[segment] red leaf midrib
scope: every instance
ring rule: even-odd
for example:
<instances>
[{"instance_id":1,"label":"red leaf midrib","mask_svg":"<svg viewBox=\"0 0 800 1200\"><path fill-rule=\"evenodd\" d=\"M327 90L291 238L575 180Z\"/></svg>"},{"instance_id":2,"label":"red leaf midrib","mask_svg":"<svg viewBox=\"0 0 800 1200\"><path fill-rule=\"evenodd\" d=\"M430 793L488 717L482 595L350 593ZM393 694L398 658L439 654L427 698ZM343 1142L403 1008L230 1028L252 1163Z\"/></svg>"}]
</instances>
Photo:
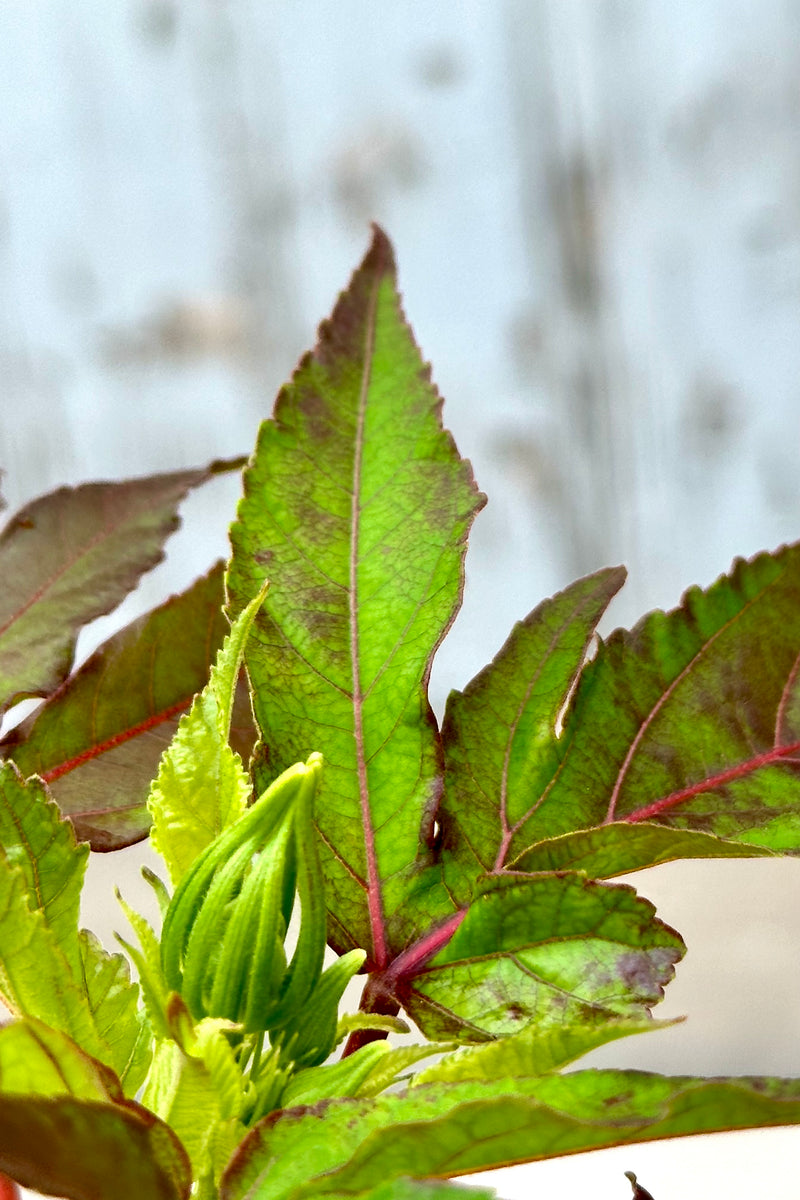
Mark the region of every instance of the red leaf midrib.
<instances>
[{"instance_id":1,"label":"red leaf midrib","mask_svg":"<svg viewBox=\"0 0 800 1200\"><path fill-rule=\"evenodd\" d=\"M354 448L350 527L350 546L348 608L352 688L353 726L360 807L363 827L367 873L367 898L372 941L372 960L378 970L385 968L388 958L375 834L372 822L363 722L364 699L360 675L358 572L362 477L364 452L366 411L375 346L377 305L380 282L379 278L373 286L367 309L363 367L361 375L355 443Z\"/></svg>"},{"instance_id":2,"label":"red leaf midrib","mask_svg":"<svg viewBox=\"0 0 800 1200\"><path fill-rule=\"evenodd\" d=\"M117 747L153 729L186 710L195 696L192 695L152 714L142 721L95 744L76 755L39 774L44 781L49 784L88 762Z\"/></svg>"},{"instance_id":3,"label":"red leaf midrib","mask_svg":"<svg viewBox=\"0 0 800 1200\"><path fill-rule=\"evenodd\" d=\"M786 760L800 751L800 741L783 746L779 746L711 776L697 783L671 793L621 818L624 823L635 823L653 818L697 796L748 775L764 767Z\"/></svg>"}]
</instances>

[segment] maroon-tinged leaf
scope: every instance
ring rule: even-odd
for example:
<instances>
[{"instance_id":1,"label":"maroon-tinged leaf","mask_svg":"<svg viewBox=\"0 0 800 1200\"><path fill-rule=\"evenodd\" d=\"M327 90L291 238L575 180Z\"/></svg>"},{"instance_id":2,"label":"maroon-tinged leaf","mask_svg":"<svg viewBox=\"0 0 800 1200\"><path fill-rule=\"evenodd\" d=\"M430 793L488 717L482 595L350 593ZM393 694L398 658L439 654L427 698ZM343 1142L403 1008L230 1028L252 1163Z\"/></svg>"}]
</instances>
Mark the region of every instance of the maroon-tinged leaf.
<instances>
[{"instance_id":1,"label":"maroon-tinged leaf","mask_svg":"<svg viewBox=\"0 0 800 1200\"><path fill-rule=\"evenodd\" d=\"M507 711L524 700L532 679L530 654L539 652L549 613L589 581L582 581L539 608L518 628L493 664L449 704L444 731L449 772L443 817L445 872L455 890L466 888L477 871L583 869L599 878L680 857L749 855L800 850L800 708L798 674L800 650L800 546L740 562L708 590L691 589L675 611L650 613L629 633L617 630L583 669L558 734L552 729L552 704L543 722L513 725ZM486 733L500 712L500 732L493 745ZM473 847L489 843L496 856L476 856ZM508 755L504 757L502 735L508 735ZM492 810L499 825L492 834Z\"/></svg>"},{"instance_id":2,"label":"maroon-tinged leaf","mask_svg":"<svg viewBox=\"0 0 800 1200\"><path fill-rule=\"evenodd\" d=\"M108 1103L122 1103L125 1098L118 1078L112 1069L93 1058L64 1033L33 1017L26 1017L0 1026L0 1092L9 1095L25 1095L51 1098L66 1095L80 1099Z\"/></svg>"},{"instance_id":3,"label":"maroon-tinged leaf","mask_svg":"<svg viewBox=\"0 0 800 1200\"><path fill-rule=\"evenodd\" d=\"M506 879L471 904L459 926L437 954L404 976L409 957L399 956L388 973L397 972L395 995L428 1038L482 1041L514 1034L530 1024L541 1030L600 1017L647 1017L651 1006L659 1002L685 947L677 933L654 917L654 907L625 885L610 886L575 875L551 875L514 881Z\"/></svg>"},{"instance_id":4,"label":"maroon-tinged leaf","mask_svg":"<svg viewBox=\"0 0 800 1200\"><path fill-rule=\"evenodd\" d=\"M24 506L7 524L0 535L0 712L20 698L50 695L65 679L71 666L77 634L84 625L116 607L144 574L162 560L164 540L179 526L177 508L190 489L207 481L215 473L241 465L238 460L196 469L119 482L106 482L61 488Z\"/></svg>"},{"instance_id":5,"label":"maroon-tinged leaf","mask_svg":"<svg viewBox=\"0 0 800 1200\"><path fill-rule=\"evenodd\" d=\"M615 632L583 673L568 720L570 732L557 775L537 806L537 836L553 836L584 826L647 822L783 852L800 851L800 731L797 694L800 647L800 544L738 563L708 590L690 589L677 610L646 616L631 632ZM510 846L509 863L528 849L533 839L528 835Z\"/></svg>"},{"instance_id":6,"label":"maroon-tinged leaf","mask_svg":"<svg viewBox=\"0 0 800 1200\"><path fill-rule=\"evenodd\" d=\"M317 349L302 360L292 381L279 395L273 419L263 424L256 453L245 474L245 495L232 531L233 555L227 586L237 613L269 577L270 590L245 654L266 755L256 782L261 786L290 764L320 750L326 762L316 810L330 915L329 938L339 952L363 946L373 964L385 966L399 947L389 943L386 919L404 905L408 881L426 852L443 781L438 729L426 695L432 657L460 605L466 534L483 500L441 421L441 402L400 308L392 249L384 234L376 229L370 250L320 332Z\"/></svg>"},{"instance_id":7,"label":"maroon-tinged leaf","mask_svg":"<svg viewBox=\"0 0 800 1200\"><path fill-rule=\"evenodd\" d=\"M648 822L628 824L622 820L538 842L518 858L515 865L515 871L532 872L582 871L593 879L604 879L678 859L776 857L777 852L764 847L725 840L709 834L687 830L679 830Z\"/></svg>"},{"instance_id":8,"label":"maroon-tinged leaf","mask_svg":"<svg viewBox=\"0 0 800 1200\"><path fill-rule=\"evenodd\" d=\"M563 750L557 726L583 665L597 625L608 604L624 582L624 569L606 569L579 581L537 607L525 620L517 624L495 659L461 692L452 692L448 699L442 733L446 761L445 794L438 815L443 831L442 841L451 860L457 860L466 874L462 887L451 869L447 878L455 889L472 895L475 876L500 870L507 864L510 844L524 839L535 822L539 799L556 775Z\"/></svg>"},{"instance_id":9,"label":"maroon-tinged leaf","mask_svg":"<svg viewBox=\"0 0 800 1200\"><path fill-rule=\"evenodd\" d=\"M448 1177L604 1147L721 1130L794 1124L800 1121L800 1081L779 1079L666 1077L631 1071L585 1071L539 1077L428 1084L395 1095L385 1094L372 1100L343 1100L275 1114L258 1123L238 1149L222 1181L221 1200L295 1200L314 1195L357 1195L398 1176Z\"/></svg>"},{"instance_id":10,"label":"maroon-tinged leaf","mask_svg":"<svg viewBox=\"0 0 800 1200\"><path fill-rule=\"evenodd\" d=\"M633 1193L633 1200L654 1200L653 1195L638 1183L636 1175L633 1172L627 1171L623 1173L630 1181Z\"/></svg>"},{"instance_id":11,"label":"maroon-tinged leaf","mask_svg":"<svg viewBox=\"0 0 800 1200\"><path fill-rule=\"evenodd\" d=\"M0 1094L0 1169L27 1188L73 1200L92 1200L111 1195L117 1200L188 1200L191 1187L191 1172L185 1151L166 1124L134 1102L103 1104L65 1096L52 1099Z\"/></svg>"},{"instance_id":12,"label":"maroon-tinged leaf","mask_svg":"<svg viewBox=\"0 0 800 1200\"><path fill-rule=\"evenodd\" d=\"M38 774L47 782L63 813L70 817L80 837L90 842L93 850L113 850L142 839L151 825L146 803L150 783L156 774L161 754L173 736L180 717L207 680L210 667L229 627L223 612L223 564L219 564L186 591L128 625L104 643L38 711L10 733L0 748L27 775ZM241 749L249 718L251 746L254 734L245 684L238 709Z\"/></svg>"},{"instance_id":13,"label":"maroon-tinged leaf","mask_svg":"<svg viewBox=\"0 0 800 1200\"><path fill-rule=\"evenodd\" d=\"M92 1200L112 1194L116 1200L133 1200L153 1196L168 1200L188 1197L191 1179L186 1152L170 1129L152 1113L126 1098L114 1072L85 1053L71 1038L36 1019L24 1019L0 1028L0 1169L25 1186L76 1200Z\"/></svg>"}]
</instances>

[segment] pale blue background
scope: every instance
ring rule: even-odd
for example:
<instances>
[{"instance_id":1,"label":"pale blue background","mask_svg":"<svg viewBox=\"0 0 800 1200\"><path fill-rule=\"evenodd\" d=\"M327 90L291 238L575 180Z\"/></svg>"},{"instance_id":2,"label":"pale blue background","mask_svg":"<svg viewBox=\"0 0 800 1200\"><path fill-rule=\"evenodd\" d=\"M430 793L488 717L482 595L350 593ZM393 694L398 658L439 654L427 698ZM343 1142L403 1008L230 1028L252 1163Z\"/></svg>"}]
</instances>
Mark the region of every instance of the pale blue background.
<instances>
[{"instance_id":1,"label":"pale blue background","mask_svg":"<svg viewBox=\"0 0 800 1200\"><path fill-rule=\"evenodd\" d=\"M0 9L0 462L10 508L62 482L189 465L250 449L258 422L366 247L370 219L380 219L396 244L407 310L446 400L445 417L491 501L475 527L463 616L440 656L432 687L437 705L494 653L512 624L546 594L599 565L625 561L631 578L613 620L629 624L649 607L673 605L686 585L710 582L734 557L800 537L800 90L800 3L782 0L441 0L436 4L395 0L116 0L5 0ZM680 864L636 881L689 941L689 957L660 1014L690 1012L688 1025L638 1042L618 1043L602 1059L675 1071L800 1072L798 865ZM508 1172L497 1182L502 1196L627 1198L623 1169L635 1169L658 1200L792 1194L800 1135L793 1131L625 1150ZM170 560L125 608L124 616L183 585L222 552L236 488L223 479L192 500ZM87 919L107 936L114 924L108 881L120 862L98 861Z\"/></svg>"}]
</instances>

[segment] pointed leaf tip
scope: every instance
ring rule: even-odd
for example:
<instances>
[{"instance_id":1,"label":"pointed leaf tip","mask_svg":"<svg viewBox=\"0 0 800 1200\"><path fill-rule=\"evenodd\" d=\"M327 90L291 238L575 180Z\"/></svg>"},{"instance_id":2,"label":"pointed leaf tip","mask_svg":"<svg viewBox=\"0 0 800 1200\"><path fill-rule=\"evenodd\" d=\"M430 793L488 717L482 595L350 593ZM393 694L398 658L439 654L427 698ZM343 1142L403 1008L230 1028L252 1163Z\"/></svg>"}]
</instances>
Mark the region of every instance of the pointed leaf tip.
<instances>
[{"instance_id":1,"label":"pointed leaf tip","mask_svg":"<svg viewBox=\"0 0 800 1200\"><path fill-rule=\"evenodd\" d=\"M407 872L417 870L421 830L431 824L443 781L438 729L426 692L432 657L460 607L466 539L471 522L485 500L441 419L441 400L400 306L391 243L377 227L369 251L320 329L318 342L278 396L273 419L262 424L257 450L245 474L245 495L232 531L233 555L227 581L232 610L239 613L268 575L273 586L255 622L246 657L264 749L255 774L258 787L318 746L326 760L317 814L333 948L342 953L362 945L381 967L403 946L405 932L389 933L386 915L402 910Z\"/></svg>"},{"instance_id":2,"label":"pointed leaf tip","mask_svg":"<svg viewBox=\"0 0 800 1200\"><path fill-rule=\"evenodd\" d=\"M386 274L396 274L396 261L392 242L381 226L377 223L373 222L371 226L372 232L372 239L366 256L362 266Z\"/></svg>"}]
</instances>

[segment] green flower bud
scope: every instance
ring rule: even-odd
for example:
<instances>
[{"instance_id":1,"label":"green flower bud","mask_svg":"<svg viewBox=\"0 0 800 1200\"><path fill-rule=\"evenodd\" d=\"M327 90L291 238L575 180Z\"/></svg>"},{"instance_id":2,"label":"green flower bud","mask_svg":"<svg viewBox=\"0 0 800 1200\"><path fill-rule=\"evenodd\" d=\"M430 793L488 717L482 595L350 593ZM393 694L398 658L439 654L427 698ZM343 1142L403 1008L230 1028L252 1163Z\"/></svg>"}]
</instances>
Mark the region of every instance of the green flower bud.
<instances>
[{"instance_id":1,"label":"green flower bud","mask_svg":"<svg viewBox=\"0 0 800 1200\"><path fill-rule=\"evenodd\" d=\"M291 1061L299 1068L313 1067L324 1063L336 1044L339 1002L347 985L366 960L366 951L355 949L338 958L323 974L305 1005L294 1012L292 1018L281 1029L281 1056L283 1061Z\"/></svg>"},{"instance_id":2,"label":"green flower bud","mask_svg":"<svg viewBox=\"0 0 800 1200\"><path fill-rule=\"evenodd\" d=\"M168 986L181 994L194 1020L215 1016L238 1023L246 1033L269 1030L285 1016L286 1002L303 1004L320 979L326 932L324 901L313 836L313 800L322 760L313 754L306 764L296 764L281 775L245 814L207 847L185 873L165 914L161 945L162 965ZM288 968L283 942L297 887L303 910L298 946Z\"/></svg>"}]
</instances>

